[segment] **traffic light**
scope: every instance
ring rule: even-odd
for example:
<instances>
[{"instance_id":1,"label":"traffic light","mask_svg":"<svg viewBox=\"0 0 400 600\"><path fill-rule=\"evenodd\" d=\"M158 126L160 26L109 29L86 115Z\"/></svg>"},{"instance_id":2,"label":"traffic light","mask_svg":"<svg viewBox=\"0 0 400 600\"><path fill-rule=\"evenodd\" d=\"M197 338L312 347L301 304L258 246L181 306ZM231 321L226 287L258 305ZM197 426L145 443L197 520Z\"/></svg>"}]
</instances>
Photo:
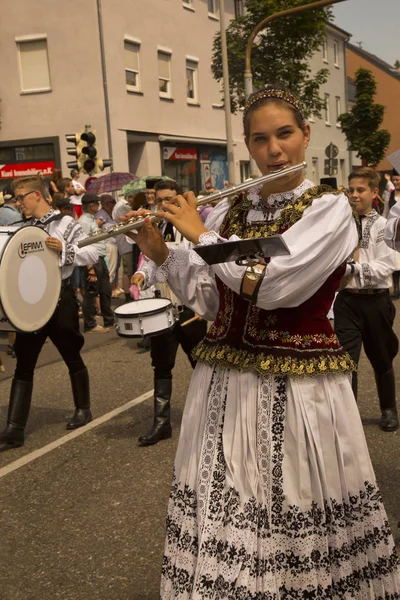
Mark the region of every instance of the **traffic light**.
<instances>
[{"instance_id":1,"label":"traffic light","mask_svg":"<svg viewBox=\"0 0 400 600\"><path fill-rule=\"evenodd\" d=\"M68 142L75 143L76 148L67 148L67 152L68 154L76 157L76 161L67 162L68 168L77 170L84 173L91 175L101 172L107 167L111 167L113 162L109 159L101 159L98 155L96 144L96 132L88 126L86 126L85 130L74 134L68 134L65 136Z\"/></svg>"},{"instance_id":2,"label":"traffic light","mask_svg":"<svg viewBox=\"0 0 400 600\"><path fill-rule=\"evenodd\" d=\"M81 139L85 144L82 148L82 152L86 157L83 164L83 171L90 175L96 172L96 165L97 149L95 145L96 143L96 136L94 130L90 130L85 132L81 135Z\"/></svg>"}]
</instances>

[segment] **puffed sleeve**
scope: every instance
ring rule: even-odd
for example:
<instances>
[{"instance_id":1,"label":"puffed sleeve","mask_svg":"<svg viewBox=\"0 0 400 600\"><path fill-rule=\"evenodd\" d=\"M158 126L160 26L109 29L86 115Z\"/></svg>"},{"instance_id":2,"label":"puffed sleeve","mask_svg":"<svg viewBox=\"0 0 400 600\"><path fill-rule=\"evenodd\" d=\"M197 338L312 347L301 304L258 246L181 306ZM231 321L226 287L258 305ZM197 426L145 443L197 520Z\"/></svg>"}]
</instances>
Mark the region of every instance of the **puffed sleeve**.
<instances>
[{"instance_id":1,"label":"puffed sleeve","mask_svg":"<svg viewBox=\"0 0 400 600\"><path fill-rule=\"evenodd\" d=\"M258 294L257 306L263 309L270 310L282 307L294 307L303 303L317 291L335 269L346 261L358 244L357 229L348 200L345 195L325 194L314 200L311 206L304 211L303 217L283 234L283 238L290 250L290 255L272 258L268 266ZM245 267L230 262L214 265L210 268L226 285L239 294Z\"/></svg>"},{"instance_id":2,"label":"puffed sleeve","mask_svg":"<svg viewBox=\"0 0 400 600\"><path fill-rule=\"evenodd\" d=\"M398 223L400 216L400 202L396 202L396 203L391 209L388 215L387 220L384 236L384 240L389 247L398 251L400 251L400 241L396 241Z\"/></svg>"}]
</instances>

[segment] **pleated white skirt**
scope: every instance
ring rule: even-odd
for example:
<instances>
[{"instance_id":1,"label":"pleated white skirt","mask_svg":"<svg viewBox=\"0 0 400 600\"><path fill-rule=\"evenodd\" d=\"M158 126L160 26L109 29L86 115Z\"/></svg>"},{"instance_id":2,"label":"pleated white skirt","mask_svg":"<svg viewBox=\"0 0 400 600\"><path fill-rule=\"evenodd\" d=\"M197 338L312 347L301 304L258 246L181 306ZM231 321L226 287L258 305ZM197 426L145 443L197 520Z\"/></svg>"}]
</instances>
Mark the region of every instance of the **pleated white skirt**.
<instances>
[{"instance_id":1,"label":"pleated white skirt","mask_svg":"<svg viewBox=\"0 0 400 600\"><path fill-rule=\"evenodd\" d=\"M300 378L261 376L251 371L230 370L220 366L212 367L198 363L192 379L184 412L169 506L161 591L161 600L255 600L340 599L355 598L360 600L400 598L400 584L398 560L370 460L359 414L347 375L334 375Z\"/></svg>"}]
</instances>

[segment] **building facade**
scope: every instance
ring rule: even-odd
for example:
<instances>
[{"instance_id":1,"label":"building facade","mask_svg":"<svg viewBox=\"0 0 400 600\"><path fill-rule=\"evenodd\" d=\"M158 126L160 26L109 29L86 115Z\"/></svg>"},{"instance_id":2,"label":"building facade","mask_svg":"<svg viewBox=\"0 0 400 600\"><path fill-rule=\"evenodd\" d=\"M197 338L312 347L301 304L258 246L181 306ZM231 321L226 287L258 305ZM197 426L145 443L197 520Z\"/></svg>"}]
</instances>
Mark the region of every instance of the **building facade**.
<instances>
[{"instance_id":1,"label":"building facade","mask_svg":"<svg viewBox=\"0 0 400 600\"><path fill-rule=\"evenodd\" d=\"M208 185L221 189L228 180L225 121L219 84L213 79L211 69L212 42L220 27L218 0L88 0L84 3L72 0L67 3L42 0L19 2L4 0L3 13L7 15L0 26L1 84L0 187L13 177L41 169L47 174L57 165L67 175L67 162L74 159L67 154L65 135L80 131L88 124L96 130L98 153L103 158L112 158L115 171L132 171L140 176L166 174L178 180L187 189L199 190ZM342 183L348 170L344 138L335 120L339 97L341 111L346 108L345 32L329 24L326 45L312 60L312 69L328 66L331 76L321 92L329 98L327 114L311 123L312 139L308 154L309 163L308 176L317 181L324 176L325 149L332 142L338 149L338 184ZM249 176L248 152L243 140L241 114L232 117L236 184ZM236 0L225 0L226 22L244 9L245 4Z\"/></svg>"}]
</instances>

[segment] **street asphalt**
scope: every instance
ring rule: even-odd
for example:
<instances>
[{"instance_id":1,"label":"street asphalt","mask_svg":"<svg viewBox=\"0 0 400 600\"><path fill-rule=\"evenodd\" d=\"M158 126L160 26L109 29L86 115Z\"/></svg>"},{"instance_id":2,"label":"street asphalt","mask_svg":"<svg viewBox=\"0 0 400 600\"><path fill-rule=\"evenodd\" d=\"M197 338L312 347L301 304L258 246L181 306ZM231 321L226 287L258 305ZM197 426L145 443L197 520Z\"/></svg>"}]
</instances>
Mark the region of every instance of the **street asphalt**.
<instances>
[{"instance_id":1,"label":"street asphalt","mask_svg":"<svg viewBox=\"0 0 400 600\"><path fill-rule=\"evenodd\" d=\"M0 500L2 511L0 526L0 600L157 600L164 539L165 519L174 458L185 397L191 374L191 368L185 356L179 352L175 369L172 412L173 438L148 448L137 447L137 437L148 429L152 421L152 401L150 397L110 418L105 415L152 390L152 372L149 353L137 349L135 340L118 338L114 330L106 334L87 334L84 357L90 372L94 419L104 416L103 421L72 439L66 438L65 423L73 408L67 369L50 341L45 345L36 370L33 403L24 447L0 452ZM363 356L360 367L359 405L372 458L393 532L397 537L397 523L400 518L399 479L399 432L384 433L377 426L379 411L372 369ZM0 375L0 424L5 423L14 360L8 357L4 361L7 371ZM395 365L397 382L400 390L400 362L398 358ZM44 448L48 451L33 460L36 452ZM400 315L396 320L396 332L400 336ZM27 464L15 463L23 457ZM0 345L1 358L5 347Z\"/></svg>"}]
</instances>

